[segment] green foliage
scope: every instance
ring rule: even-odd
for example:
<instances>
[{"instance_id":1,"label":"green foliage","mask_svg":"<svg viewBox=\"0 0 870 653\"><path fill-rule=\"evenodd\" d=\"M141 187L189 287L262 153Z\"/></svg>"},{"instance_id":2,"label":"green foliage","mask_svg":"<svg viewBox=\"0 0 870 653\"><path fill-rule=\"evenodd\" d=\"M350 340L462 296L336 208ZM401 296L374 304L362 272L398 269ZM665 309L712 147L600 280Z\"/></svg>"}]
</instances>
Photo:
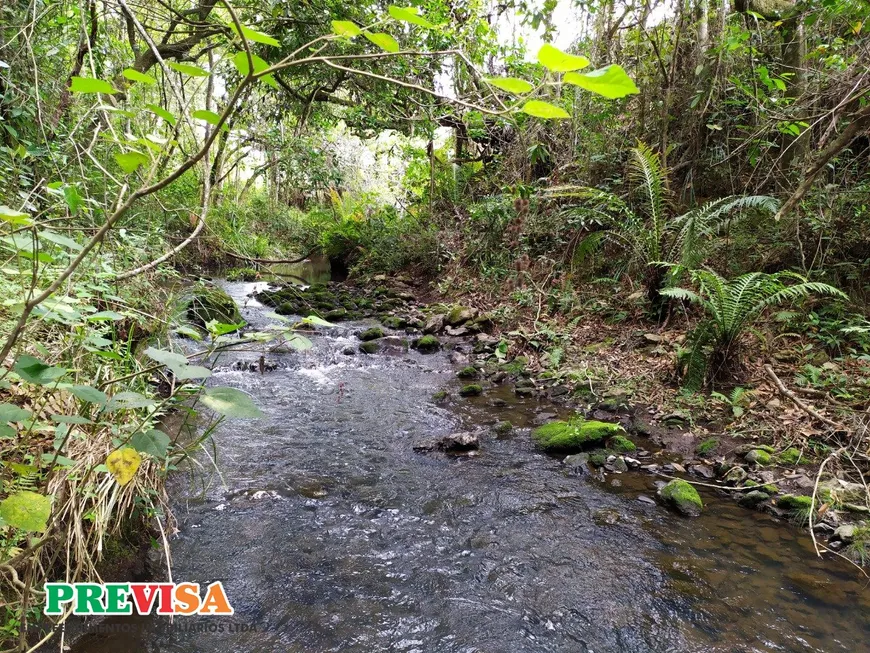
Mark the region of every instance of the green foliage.
<instances>
[{"instance_id":1,"label":"green foliage","mask_svg":"<svg viewBox=\"0 0 870 653\"><path fill-rule=\"evenodd\" d=\"M737 344L740 337L767 308L788 302L794 302L812 295L828 295L841 298L846 296L839 290L823 283L809 281L796 273L784 272L769 274L754 272L727 280L711 270L692 270L691 277L698 287L698 292L683 288L669 288L661 291L661 295L701 305L706 317L689 336L689 348L682 362L685 386L696 390L709 378L715 378L737 359Z\"/></svg>"}]
</instances>

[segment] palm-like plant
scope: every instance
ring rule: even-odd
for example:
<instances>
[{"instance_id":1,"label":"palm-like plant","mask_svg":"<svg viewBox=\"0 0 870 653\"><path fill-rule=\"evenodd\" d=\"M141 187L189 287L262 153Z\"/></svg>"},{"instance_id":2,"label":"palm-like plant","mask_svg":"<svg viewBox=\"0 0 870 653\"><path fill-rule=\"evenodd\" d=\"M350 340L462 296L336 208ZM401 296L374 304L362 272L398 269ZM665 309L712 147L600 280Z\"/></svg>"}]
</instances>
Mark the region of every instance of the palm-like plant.
<instances>
[{"instance_id":1,"label":"palm-like plant","mask_svg":"<svg viewBox=\"0 0 870 653\"><path fill-rule=\"evenodd\" d=\"M659 291L686 271L702 264L714 237L737 219L742 210L755 209L774 213L778 205L776 200L768 196L730 196L711 201L680 216L672 217L667 187L668 170L661 164L660 155L641 142L631 152L628 168L628 179L636 197L630 204L612 193L593 188L573 187L553 188L548 195L554 198L576 198L584 201L582 205L567 208L568 212L588 211L591 203L595 221L605 229L595 231L576 243L573 255L575 262L607 241L614 242L629 253L627 265L644 273L648 299L655 308L661 305Z\"/></svg>"},{"instance_id":2,"label":"palm-like plant","mask_svg":"<svg viewBox=\"0 0 870 653\"><path fill-rule=\"evenodd\" d=\"M689 336L690 346L682 363L684 386L695 391L709 379L713 380L738 361L737 340L766 308L776 305L805 298L811 295L826 295L847 298L843 292L827 284L809 281L803 276L788 271L771 274L756 272L746 274L727 280L711 270L691 270L690 276L698 288L697 292L686 288L668 288L661 291L662 296L683 300L700 305L706 313L706 317Z\"/></svg>"}]
</instances>

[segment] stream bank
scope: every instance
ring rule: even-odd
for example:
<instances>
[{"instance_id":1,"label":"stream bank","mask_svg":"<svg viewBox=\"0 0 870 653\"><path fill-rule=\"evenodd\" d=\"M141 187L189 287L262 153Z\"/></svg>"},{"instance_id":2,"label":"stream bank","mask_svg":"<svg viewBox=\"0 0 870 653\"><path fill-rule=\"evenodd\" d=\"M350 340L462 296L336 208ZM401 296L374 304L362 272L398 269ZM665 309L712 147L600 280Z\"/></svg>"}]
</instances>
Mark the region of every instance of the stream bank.
<instances>
[{"instance_id":1,"label":"stream bank","mask_svg":"<svg viewBox=\"0 0 870 653\"><path fill-rule=\"evenodd\" d=\"M246 390L267 415L261 420L226 422L214 434L220 478L174 478L175 505L180 531L173 543L173 578L195 582L222 581L237 613L224 623L195 617L174 628L159 618L119 619L117 631L87 634L75 650L94 652L126 650L161 651L850 651L870 633L867 598L853 568L841 562L817 560L806 537L767 514L747 511L715 492L700 488L707 509L695 520L684 519L656 504L654 476L571 466L537 449L528 433L536 424L571 413L567 404L541 399L538 392L518 393L510 384L492 385L476 396L458 396L470 380L456 375L472 361L468 335L441 335L439 349L427 354L413 348L402 328L388 329L377 353L360 352L360 334L379 325L363 316L313 334L311 351L268 353L274 369L255 374L257 353L240 352L223 355L214 371L215 382ZM416 453L413 446L432 438L466 430L481 432L481 452L472 458ZM224 283L253 328L263 329L275 319L251 294L265 290L264 283Z\"/></svg>"}]
</instances>

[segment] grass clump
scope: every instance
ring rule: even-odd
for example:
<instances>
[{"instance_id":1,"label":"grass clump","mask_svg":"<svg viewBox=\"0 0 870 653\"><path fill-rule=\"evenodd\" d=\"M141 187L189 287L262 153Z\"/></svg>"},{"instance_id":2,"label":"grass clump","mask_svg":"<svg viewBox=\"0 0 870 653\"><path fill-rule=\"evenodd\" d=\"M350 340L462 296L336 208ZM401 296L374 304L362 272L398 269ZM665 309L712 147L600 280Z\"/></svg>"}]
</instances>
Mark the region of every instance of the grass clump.
<instances>
[{"instance_id":1,"label":"grass clump","mask_svg":"<svg viewBox=\"0 0 870 653\"><path fill-rule=\"evenodd\" d=\"M719 440L715 437L711 437L706 439L699 444L696 448L696 453L699 455L706 455L712 452L718 448L719 444Z\"/></svg>"},{"instance_id":2,"label":"grass clump","mask_svg":"<svg viewBox=\"0 0 870 653\"><path fill-rule=\"evenodd\" d=\"M559 451L576 451L591 445L600 443L609 437L626 434L624 430L619 424L590 420L576 417L566 421L552 421L533 430L532 435L538 444L546 450Z\"/></svg>"}]
</instances>

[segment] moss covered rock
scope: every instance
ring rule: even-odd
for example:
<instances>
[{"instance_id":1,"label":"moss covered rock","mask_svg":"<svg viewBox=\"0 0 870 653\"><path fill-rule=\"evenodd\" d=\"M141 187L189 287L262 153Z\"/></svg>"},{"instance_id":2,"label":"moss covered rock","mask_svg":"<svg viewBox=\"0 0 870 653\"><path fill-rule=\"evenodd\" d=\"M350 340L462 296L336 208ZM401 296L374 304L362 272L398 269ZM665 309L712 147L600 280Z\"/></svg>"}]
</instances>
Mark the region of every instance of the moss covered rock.
<instances>
[{"instance_id":1,"label":"moss covered rock","mask_svg":"<svg viewBox=\"0 0 870 653\"><path fill-rule=\"evenodd\" d=\"M405 328L407 326L407 322L404 318L396 316L387 316L381 320L383 325L387 328L397 330Z\"/></svg>"},{"instance_id":2,"label":"moss covered rock","mask_svg":"<svg viewBox=\"0 0 870 653\"><path fill-rule=\"evenodd\" d=\"M478 370L472 366L467 366L459 371L456 375L460 378L472 379L477 378L478 374Z\"/></svg>"},{"instance_id":3,"label":"moss covered rock","mask_svg":"<svg viewBox=\"0 0 870 653\"><path fill-rule=\"evenodd\" d=\"M769 465L771 461L771 454L761 449L753 449L746 454L744 458L747 462L758 465Z\"/></svg>"},{"instance_id":4,"label":"moss covered rock","mask_svg":"<svg viewBox=\"0 0 870 653\"><path fill-rule=\"evenodd\" d=\"M533 430L532 436L541 447L547 450L560 451L577 451L592 445L599 444L608 438L618 435L624 436L625 432L620 425L612 423L574 418L568 421L552 421Z\"/></svg>"},{"instance_id":5,"label":"moss covered rock","mask_svg":"<svg viewBox=\"0 0 870 653\"><path fill-rule=\"evenodd\" d=\"M483 391L482 387L478 384L469 384L464 386L463 386L459 392L460 396L467 397L473 396L477 396L481 395Z\"/></svg>"},{"instance_id":6,"label":"moss covered rock","mask_svg":"<svg viewBox=\"0 0 870 653\"><path fill-rule=\"evenodd\" d=\"M477 317L478 313L477 309L460 306L454 306L446 316L446 323L452 326L457 326L469 321Z\"/></svg>"},{"instance_id":7,"label":"moss covered rock","mask_svg":"<svg viewBox=\"0 0 870 653\"><path fill-rule=\"evenodd\" d=\"M800 511L804 510L809 511L812 505L812 497L799 495L786 494L778 498L777 505L781 508L792 511Z\"/></svg>"},{"instance_id":8,"label":"moss covered rock","mask_svg":"<svg viewBox=\"0 0 870 653\"><path fill-rule=\"evenodd\" d=\"M446 390L440 390L433 393L432 397L433 401L438 402L443 402L450 396Z\"/></svg>"},{"instance_id":9,"label":"moss covered rock","mask_svg":"<svg viewBox=\"0 0 870 653\"><path fill-rule=\"evenodd\" d=\"M413 342L413 347L422 353L432 353L438 351L442 345L436 336L430 335L426 335Z\"/></svg>"},{"instance_id":10,"label":"moss covered rock","mask_svg":"<svg viewBox=\"0 0 870 653\"><path fill-rule=\"evenodd\" d=\"M369 354L374 354L378 352L380 348L380 344L376 340L364 341L359 347L359 350L364 353Z\"/></svg>"},{"instance_id":11,"label":"moss covered rock","mask_svg":"<svg viewBox=\"0 0 870 653\"><path fill-rule=\"evenodd\" d=\"M223 324L239 324L243 322L238 306L228 294L218 287L212 284L199 284L193 288L184 300L188 320L200 327L204 327L213 320Z\"/></svg>"},{"instance_id":12,"label":"moss covered rock","mask_svg":"<svg viewBox=\"0 0 870 653\"><path fill-rule=\"evenodd\" d=\"M500 421L495 424L492 428L493 432L498 435L505 435L509 433L513 430L513 424L509 421Z\"/></svg>"},{"instance_id":13,"label":"moss covered rock","mask_svg":"<svg viewBox=\"0 0 870 653\"><path fill-rule=\"evenodd\" d=\"M696 489L689 483L680 479L675 479L668 483L659 490L659 495L664 502L673 507L685 516L694 517L700 515L703 507L703 503Z\"/></svg>"},{"instance_id":14,"label":"moss covered rock","mask_svg":"<svg viewBox=\"0 0 870 653\"><path fill-rule=\"evenodd\" d=\"M610 438L607 442L607 448L615 452L624 453L633 452L637 450L636 445L626 437L622 435L617 435Z\"/></svg>"},{"instance_id":15,"label":"moss covered rock","mask_svg":"<svg viewBox=\"0 0 870 653\"><path fill-rule=\"evenodd\" d=\"M372 327L360 333L358 336L362 341L366 342L378 339L384 337L384 331L379 327Z\"/></svg>"}]
</instances>

